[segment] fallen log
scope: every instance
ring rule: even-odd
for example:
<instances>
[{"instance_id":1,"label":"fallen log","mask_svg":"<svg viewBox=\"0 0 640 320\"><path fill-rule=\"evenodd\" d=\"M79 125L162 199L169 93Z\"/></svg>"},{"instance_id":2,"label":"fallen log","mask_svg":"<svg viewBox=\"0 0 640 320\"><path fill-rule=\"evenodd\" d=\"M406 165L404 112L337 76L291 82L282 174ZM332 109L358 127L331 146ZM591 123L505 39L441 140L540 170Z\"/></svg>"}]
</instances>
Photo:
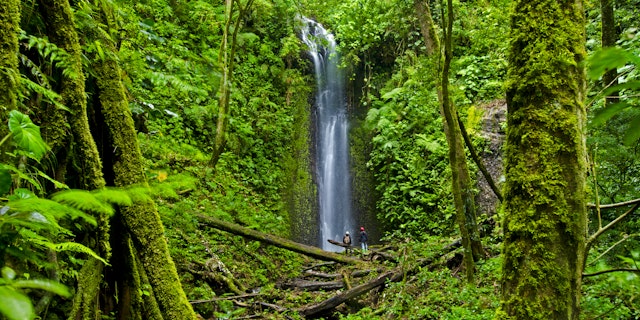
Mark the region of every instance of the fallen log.
<instances>
[{"instance_id":1,"label":"fallen log","mask_svg":"<svg viewBox=\"0 0 640 320\"><path fill-rule=\"evenodd\" d=\"M324 261L332 261L350 264L358 264L363 262L360 260L343 255L331 252L325 251L319 248L295 242L287 239L264 233L235 224L200 214L197 216L200 222L205 225L253 240L259 241L265 243L281 248L306 255Z\"/></svg>"},{"instance_id":2,"label":"fallen log","mask_svg":"<svg viewBox=\"0 0 640 320\"><path fill-rule=\"evenodd\" d=\"M403 273L398 271L390 271L379 276L372 281L352 288L352 289L342 292L334 296L319 303L305 306L302 307L297 310L302 316L312 316L334 308L346 301L369 291L372 289L384 284L388 279L391 281L396 281L402 277Z\"/></svg>"},{"instance_id":3,"label":"fallen log","mask_svg":"<svg viewBox=\"0 0 640 320\"><path fill-rule=\"evenodd\" d=\"M456 249L461 246L461 241L459 239L444 247L442 255L425 259L421 259L418 264L408 270L398 267L381 275L369 282L349 289L319 303L308 305L299 308L295 310L304 316L313 316L334 308L348 300L354 298L371 290L385 284L387 280L391 282L395 282L401 280L407 275L414 274L421 268L431 264L438 258Z\"/></svg>"},{"instance_id":4,"label":"fallen log","mask_svg":"<svg viewBox=\"0 0 640 320\"><path fill-rule=\"evenodd\" d=\"M356 249L359 247L352 246L348 244L330 239L327 239L328 242L334 245L342 247L346 249Z\"/></svg>"}]
</instances>

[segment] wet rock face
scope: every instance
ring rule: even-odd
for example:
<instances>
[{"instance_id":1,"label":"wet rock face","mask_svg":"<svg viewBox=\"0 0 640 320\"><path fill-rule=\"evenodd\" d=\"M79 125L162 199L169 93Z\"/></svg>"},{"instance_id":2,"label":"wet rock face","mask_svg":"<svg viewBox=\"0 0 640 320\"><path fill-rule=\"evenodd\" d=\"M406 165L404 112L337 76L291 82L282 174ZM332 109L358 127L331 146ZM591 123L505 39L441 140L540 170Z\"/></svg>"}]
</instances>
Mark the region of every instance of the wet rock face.
<instances>
[{"instance_id":1,"label":"wet rock face","mask_svg":"<svg viewBox=\"0 0 640 320\"><path fill-rule=\"evenodd\" d=\"M487 141L483 150L478 150L478 153L482 160L486 168L500 189L504 180L503 167L502 148L506 135L505 129L506 125L507 105L505 100L501 99L479 106L479 109L483 110L482 127L478 133ZM498 208L499 202L482 173L478 172L478 186L479 192L476 198L476 204L478 207L479 220L482 221L485 215L491 222L494 218ZM493 222L482 223L484 229L493 225Z\"/></svg>"}]
</instances>

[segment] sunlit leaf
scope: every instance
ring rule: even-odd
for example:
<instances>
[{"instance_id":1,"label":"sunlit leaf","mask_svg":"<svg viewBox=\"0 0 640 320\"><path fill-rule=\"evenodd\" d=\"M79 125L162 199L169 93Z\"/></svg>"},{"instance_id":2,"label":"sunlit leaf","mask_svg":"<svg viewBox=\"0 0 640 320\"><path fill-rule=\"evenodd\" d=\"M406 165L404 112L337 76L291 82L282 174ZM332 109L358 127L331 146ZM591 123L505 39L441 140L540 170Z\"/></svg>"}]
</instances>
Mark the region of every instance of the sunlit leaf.
<instances>
[{"instance_id":1,"label":"sunlit leaf","mask_svg":"<svg viewBox=\"0 0 640 320\"><path fill-rule=\"evenodd\" d=\"M14 270L11 268L6 266L4 267L3 267L1 271L2 275L2 278L9 280L13 280L15 278L16 274Z\"/></svg>"},{"instance_id":2,"label":"sunlit leaf","mask_svg":"<svg viewBox=\"0 0 640 320\"><path fill-rule=\"evenodd\" d=\"M608 70L620 68L630 62L637 60L637 59L632 53L617 47L609 47L595 52L589 59L589 66L588 75L591 80L596 80Z\"/></svg>"},{"instance_id":3,"label":"sunlit leaf","mask_svg":"<svg viewBox=\"0 0 640 320\"><path fill-rule=\"evenodd\" d=\"M46 279L35 279L33 280L21 280L13 282L12 285L17 288L23 288L38 289L48 291L59 295L65 297L70 297L71 293L67 287L58 282Z\"/></svg>"},{"instance_id":4,"label":"sunlit leaf","mask_svg":"<svg viewBox=\"0 0 640 320\"><path fill-rule=\"evenodd\" d=\"M591 122L595 125L599 125L603 124L617 114L625 109L630 107L629 103L621 102L617 102L619 103L612 104L601 109L596 112Z\"/></svg>"},{"instance_id":5,"label":"sunlit leaf","mask_svg":"<svg viewBox=\"0 0 640 320\"><path fill-rule=\"evenodd\" d=\"M29 117L16 110L10 111L9 126L9 130L13 135L14 141L18 147L33 154L37 160L41 159L48 149L48 147L40 135L40 128L31 122Z\"/></svg>"},{"instance_id":6,"label":"sunlit leaf","mask_svg":"<svg viewBox=\"0 0 640 320\"><path fill-rule=\"evenodd\" d=\"M29 298L25 295L8 286L0 286L0 300L2 301L0 304L0 313L4 315L11 320L30 320L35 318L35 312L32 304Z\"/></svg>"}]
</instances>

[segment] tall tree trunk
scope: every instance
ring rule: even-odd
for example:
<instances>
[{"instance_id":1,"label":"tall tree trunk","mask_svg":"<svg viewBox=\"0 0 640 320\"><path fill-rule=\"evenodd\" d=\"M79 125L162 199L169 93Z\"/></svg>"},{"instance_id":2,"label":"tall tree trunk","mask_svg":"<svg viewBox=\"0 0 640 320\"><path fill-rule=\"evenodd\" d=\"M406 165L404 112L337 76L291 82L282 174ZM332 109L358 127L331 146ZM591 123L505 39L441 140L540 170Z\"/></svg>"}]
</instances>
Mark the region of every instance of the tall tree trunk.
<instances>
[{"instance_id":1,"label":"tall tree trunk","mask_svg":"<svg viewBox=\"0 0 640 320\"><path fill-rule=\"evenodd\" d=\"M601 10L601 39L603 48L615 46L618 36L615 25L614 4L614 0L600 0ZM605 72L602 80L605 87L618 85L617 75L618 76L616 68ZM606 103L609 104L619 102L618 92L613 92L611 96L606 98Z\"/></svg>"},{"instance_id":2,"label":"tall tree trunk","mask_svg":"<svg viewBox=\"0 0 640 320\"><path fill-rule=\"evenodd\" d=\"M69 70L63 74L60 83L60 94L62 98L62 103L70 109L70 114L58 109L54 106L49 106L45 112L48 120L44 127L47 134L48 142L52 145L59 158L58 163L65 164L68 156L73 157L74 163L78 165L79 188L91 190L104 188L105 182L102 172L102 164L97 147L90 131L87 113L87 103L85 93L85 79L82 63L82 54L71 8L68 0L39 0L39 9L44 19L48 35L53 43L66 51L69 55ZM103 263L90 257L90 262L85 263L78 277L77 291L71 318L89 318L96 314L97 310L96 299L102 278ZM109 245L109 234L110 224L106 215L100 215L97 231L92 237L98 247L93 249L108 262L111 255L111 249ZM67 120L72 136L74 154L69 155L67 149L71 142L67 134ZM58 173L63 174L64 170Z\"/></svg>"},{"instance_id":3,"label":"tall tree trunk","mask_svg":"<svg viewBox=\"0 0 640 320\"><path fill-rule=\"evenodd\" d=\"M153 290L160 311L164 319L196 319L195 314L184 293L174 263L170 256L161 221L155 204L151 200L140 201L129 207L121 208L121 218L130 235L144 271ZM147 185L140 151L133 121L121 77L122 72L115 57L116 53L114 44L108 39L102 37L101 44L107 53L101 58L96 56L93 65L96 73L101 111L107 126L112 145L109 149L109 157L113 166L115 186Z\"/></svg>"},{"instance_id":4,"label":"tall tree trunk","mask_svg":"<svg viewBox=\"0 0 640 320\"><path fill-rule=\"evenodd\" d=\"M439 65L440 84L438 86L438 97L440 104L440 112L443 118L444 129L449 148L449 160L452 173L452 189L454 197L454 203L456 210L456 220L460 230L465 256L466 275L469 282L473 281L475 265L474 260L481 258L484 254L477 226L476 211L472 189L472 184L464 150L464 144L462 138L462 134L458 125L457 111L449 96L449 72L452 55L452 41L451 36L453 20L453 9L452 2L448 0L447 7L448 14L444 40L444 57L441 56L441 49L428 5L422 1L415 0L414 5L425 41L428 54L435 55Z\"/></svg>"},{"instance_id":5,"label":"tall tree trunk","mask_svg":"<svg viewBox=\"0 0 640 320\"><path fill-rule=\"evenodd\" d=\"M71 8L68 0L39 0L40 10L47 26L47 33L53 43L66 51L69 55L69 71L62 76L60 94L62 98L62 104L68 107L71 111L67 117L70 130L73 136L74 152L74 162L79 166L78 171L81 178L79 187L88 190L102 189L105 185L102 170L102 164L96 144L90 132L89 123L87 115L87 103L85 93L85 78L82 63L82 54ZM47 132L57 132L53 138L66 140L64 136L66 122L61 110L48 114L54 116L59 122L48 121ZM67 143L50 139L47 141L57 145L62 145Z\"/></svg>"},{"instance_id":6,"label":"tall tree trunk","mask_svg":"<svg viewBox=\"0 0 640 320\"><path fill-rule=\"evenodd\" d=\"M215 168L220 156L224 150L226 142L227 127L230 115L230 111L229 107L230 101L230 96L233 80L233 75L235 54L237 39L237 35L241 27L241 23L246 13L251 7L253 0L248 0L244 7L239 0L225 0L225 17L226 21L220 50L219 63L222 73L221 83L219 91L218 110L218 114L216 126L216 132L214 140L213 153L210 162L210 166ZM233 13L234 3L237 3L238 11L237 17L232 28Z\"/></svg>"},{"instance_id":7,"label":"tall tree trunk","mask_svg":"<svg viewBox=\"0 0 640 320\"><path fill-rule=\"evenodd\" d=\"M0 139L6 136L9 132L7 125L10 111L17 108L17 95L18 83L20 76L18 69L18 34L20 27L20 0L4 0L0 2L0 102ZM0 159L4 160L4 152L8 144L0 150Z\"/></svg>"},{"instance_id":8,"label":"tall tree trunk","mask_svg":"<svg viewBox=\"0 0 640 320\"><path fill-rule=\"evenodd\" d=\"M585 138L585 74L582 64L585 55L584 14L581 0L517 0L511 18L511 27L507 95L508 111L505 156L506 179L504 193L504 231L502 281L502 304L497 318L524 319L578 319L581 288L581 272L585 256L586 222L585 173L587 172Z\"/></svg>"}]
</instances>

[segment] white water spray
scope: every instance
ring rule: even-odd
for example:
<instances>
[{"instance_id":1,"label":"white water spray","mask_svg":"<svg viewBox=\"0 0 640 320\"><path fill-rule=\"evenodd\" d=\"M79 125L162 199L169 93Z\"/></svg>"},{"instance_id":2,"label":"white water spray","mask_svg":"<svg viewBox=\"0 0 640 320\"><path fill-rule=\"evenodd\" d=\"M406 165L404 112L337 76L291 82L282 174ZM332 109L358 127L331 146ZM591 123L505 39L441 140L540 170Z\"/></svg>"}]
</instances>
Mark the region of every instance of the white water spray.
<instances>
[{"instance_id":1,"label":"white water spray","mask_svg":"<svg viewBox=\"0 0 640 320\"><path fill-rule=\"evenodd\" d=\"M305 25L302 31L302 39L308 46L315 68L315 74L317 83L316 102L316 127L317 131L316 146L316 174L318 186L320 235L319 245L322 249L336 251L338 247L329 244L326 240L331 239L341 241L345 231L350 231L354 240L355 226L351 208L351 188L349 166L348 121L346 114L346 97L344 91L344 76L342 70L338 67L339 59L334 38L321 24L306 18L302 18Z\"/></svg>"}]
</instances>

